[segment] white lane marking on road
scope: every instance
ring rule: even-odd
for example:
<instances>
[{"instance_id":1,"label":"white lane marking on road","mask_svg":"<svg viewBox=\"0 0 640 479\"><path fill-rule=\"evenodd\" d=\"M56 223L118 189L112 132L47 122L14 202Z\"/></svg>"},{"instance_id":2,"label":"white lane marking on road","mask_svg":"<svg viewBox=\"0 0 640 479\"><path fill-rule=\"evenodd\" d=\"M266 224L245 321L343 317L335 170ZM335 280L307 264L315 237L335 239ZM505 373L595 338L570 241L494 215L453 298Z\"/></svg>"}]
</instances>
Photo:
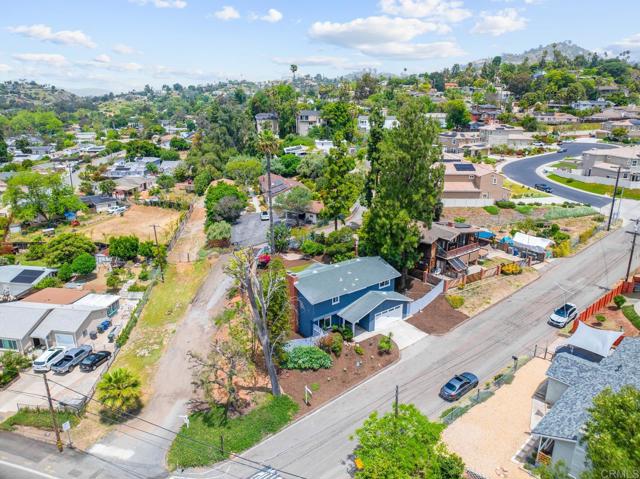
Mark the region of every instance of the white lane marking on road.
<instances>
[{"instance_id":1,"label":"white lane marking on road","mask_svg":"<svg viewBox=\"0 0 640 479\"><path fill-rule=\"evenodd\" d=\"M129 449L125 449L101 444L95 444L90 450L90 452L98 455L116 458L126 460L130 458L134 455L134 450Z\"/></svg>"},{"instance_id":2,"label":"white lane marking on road","mask_svg":"<svg viewBox=\"0 0 640 479\"><path fill-rule=\"evenodd\" d=\"M16 469L26 472L48 479L60 479L59 477L50 475L30 468L25 466L17 465L19 464L11 463L0 459L0 464Z\"/></svg>"}]
</instances>

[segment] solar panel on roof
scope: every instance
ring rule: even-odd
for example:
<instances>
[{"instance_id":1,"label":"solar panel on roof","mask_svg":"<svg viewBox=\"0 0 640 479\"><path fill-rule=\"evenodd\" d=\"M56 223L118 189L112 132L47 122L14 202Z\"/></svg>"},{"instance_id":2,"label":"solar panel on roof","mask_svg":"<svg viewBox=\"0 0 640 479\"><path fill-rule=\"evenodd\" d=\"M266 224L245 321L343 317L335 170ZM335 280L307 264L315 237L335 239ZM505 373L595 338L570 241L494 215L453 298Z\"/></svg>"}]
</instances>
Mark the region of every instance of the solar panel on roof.
<instances>
[{"instance_id":1,"label":"solar panel on roof","mask_svg":"<svg viewBox=\"0 0 640 479\"><path fill-rule=\"evenodd\" d=\"M458 171L475 171L475 168L473 164L465 163L456 163L455 165L454 163L454 168Z\"/></svg>"},{"instance_id":2,"label":"solar panel on roof","mask_svg":"<svg viewBox=\"0 0 640 479\"><path fill-rule=\"evenodd\" d=\"M9 282L15 283L26 284L30 284L39 277L42 273L42 271L34 270L23 270Z\"/></svg>"}]
</instances>

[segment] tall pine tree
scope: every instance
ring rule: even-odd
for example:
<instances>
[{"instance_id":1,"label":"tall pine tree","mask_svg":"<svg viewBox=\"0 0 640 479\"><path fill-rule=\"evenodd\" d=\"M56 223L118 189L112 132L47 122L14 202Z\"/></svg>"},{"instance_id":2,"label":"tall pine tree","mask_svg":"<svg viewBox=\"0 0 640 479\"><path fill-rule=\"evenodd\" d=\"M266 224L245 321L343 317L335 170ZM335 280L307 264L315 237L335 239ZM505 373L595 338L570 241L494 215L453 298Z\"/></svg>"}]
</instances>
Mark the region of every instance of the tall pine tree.
<instances>
[{"instance_id":1,"label":"tall pine tree","mask_svg":"<svg viewBox=\"0 0 640 479\"><path fill-rule=\"evenodd\" d=\"M354 168L354 160L348 154L346 146L338 134L335 139L336 147L330 150L327 156L322 178L321 183L320 196L324 205L323 216L334 221L335 230L338 230L338 220L343 219L348 215L352 202L354 184L349 173Z\"/></svg>"},{"instance_id":2,"label":"tall pine tree","mask_svg":"<svg viewBox=\"0 0 640 479\"><path fill-rule=\"evenodd\" d=\"M370 170L366 180L365 201L367 206L371 206L374 193L377 189L379 181L379 176L381 148L381 143L384 137L384 119L380 107L375 107L369 118L370 129L367 144L367 159L370 164Z\"/></svg>"}]
</instances>

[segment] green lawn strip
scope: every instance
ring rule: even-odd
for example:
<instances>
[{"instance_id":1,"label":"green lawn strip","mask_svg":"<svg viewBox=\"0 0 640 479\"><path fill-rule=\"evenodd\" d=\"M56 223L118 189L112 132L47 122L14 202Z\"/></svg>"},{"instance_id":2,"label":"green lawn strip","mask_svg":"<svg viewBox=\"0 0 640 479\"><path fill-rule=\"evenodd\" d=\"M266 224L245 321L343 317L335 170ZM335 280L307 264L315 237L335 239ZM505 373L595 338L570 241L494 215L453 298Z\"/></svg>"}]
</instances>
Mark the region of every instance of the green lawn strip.
<instances>
[{"instance_id":1,"label":"green lawn strip","mask_svg":"<svg viewBox=\"0 0 640 479\"><path fill-rule=\"evenodd\" d=\"M165 282L160 281L155 285L129 340L121 350L115 362L115 367L124 367L129 369L141 378L145 385L153 365L158 361L163 352L167 331L166 326L176 322L183 316L206 276L209 269L209 263L205 260L192 263L189 268L185 268L178 271L174 265L170 265L165 272Z\"/></svg>"},{"instance_id":2,"label":"green lawn strip","mask_svg":"<svg viewBox=\"0 0 640 479\"><path fill-rule=\"evenodd\" d=\"M568 178L566 178L553 174L549 174L547 178L567 186L596 194L612 196L613 190L613 186L596 183L588 183ZM640 200L640 189L633 189L625 188L623 191L622 197L626 199Z\"/></svg>"},{"instance_id":3,"label":"green lawn strip","mask_svg":"<svg viewBox=\"0 0 640 479\"><path fill-rule=\"evenodd\" d=\"M308 268L311 264L312 263L308 263L306 264L302 264L288 268L287 268L289 272L297 273L303 271Z\"/></svg>"},{"instance_id":4,"label":"green lawn strip","mask_svg":"<svg viewBox=\"0 0 640 479\"><path fill-rule=\"evenodd\" d=\"M509 189L512 193L512 199L527 198L536 198L549 197L550 195L541 191L537 190L533 188L516 183L509 180L505 180L503 184L504 187Z\"/></svg>"},{"instance_id":5,"label":"green lawn strip","mask_svg":"<svg viewBox=\"0 0 640 479\"><path fill-rule=\"evenodd\" d=\"M636 329L640 330L640 316L635 310L633 305L622 306L622 311L624 315L633 325Z\"/></svg>"},{"instance_id":6,"label":"green lawn strip","mask_svg":"<svg viewBox=\"0 0 640 479\"><path fill-rule=\"evenodd\" d=\"M551 167L558 168L573 169L577 169L578 167L576 163L565 161L561 161L551 165Z\"/></svg>"},{"instance_id":7,"label":"green lawn strip","mask_svg":"<svg viewBox=\"0 0 640 479\"><path fill-rule=\"evenodd\" d=\"M7 430L12 430L13 426L26 426L53 431L53 427L50 413L48 409L22 409L10 417L0 424L0 429ZM68 420L73 428L79 423L80 419L75 413L68 411L57 411L56 418L59 427Z\"/></svg>"},{"instance_id":8,"label":"green lawn strip","mask_svg":"<svg viewBox=\"0 0 640 479\"><path fill-rule=\"evenodd\" d=\"M181 435L174 439L167 456L167 462L171 468L182 467L195 467L208 465L228 458L230 453L240 453L259 443L266 435L275 433L288 424L298 409L297 403L287 396L283 395L279 397L270 397L263 403L245 415L229 419L226 425L221 425L222 410L218 408L206 413L195 413L190 416L190 427L183 426L180 431ZM224 442L224 453L219 449L221 434ZM198 443L204 443L209 446L205 446Z\"/></svg>"},{"instance_id":9,"label":"green lawn strip","mask_svg":"<svg viewBox=\"0 0 640 479\"><path fill-rule=\"evenodd\" d=\"M524 215L529 215L533 212L534 206L530 205L518 205L515 210Z\"/></svg>"}]
</instances>

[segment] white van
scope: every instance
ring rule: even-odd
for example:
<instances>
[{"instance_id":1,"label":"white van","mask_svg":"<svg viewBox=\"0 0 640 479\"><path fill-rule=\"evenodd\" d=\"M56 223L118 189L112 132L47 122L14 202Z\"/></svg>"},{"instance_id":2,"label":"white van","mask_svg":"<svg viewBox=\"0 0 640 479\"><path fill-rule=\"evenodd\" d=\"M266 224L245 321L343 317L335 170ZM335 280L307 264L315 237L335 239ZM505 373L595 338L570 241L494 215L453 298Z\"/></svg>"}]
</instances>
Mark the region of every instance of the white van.
<instances>
[{"instance_id":1,"label":"white van","mask_svg":"<svg viewBox=\"0 0 640 479\"><path fill-rule=\"evenodd\" d=\"M54 347L48 349L33 362L33 372L46 372L50 370L52 365L58 361L63 358L66 348L62 347Z\"/></svg>"}]
</instances>

